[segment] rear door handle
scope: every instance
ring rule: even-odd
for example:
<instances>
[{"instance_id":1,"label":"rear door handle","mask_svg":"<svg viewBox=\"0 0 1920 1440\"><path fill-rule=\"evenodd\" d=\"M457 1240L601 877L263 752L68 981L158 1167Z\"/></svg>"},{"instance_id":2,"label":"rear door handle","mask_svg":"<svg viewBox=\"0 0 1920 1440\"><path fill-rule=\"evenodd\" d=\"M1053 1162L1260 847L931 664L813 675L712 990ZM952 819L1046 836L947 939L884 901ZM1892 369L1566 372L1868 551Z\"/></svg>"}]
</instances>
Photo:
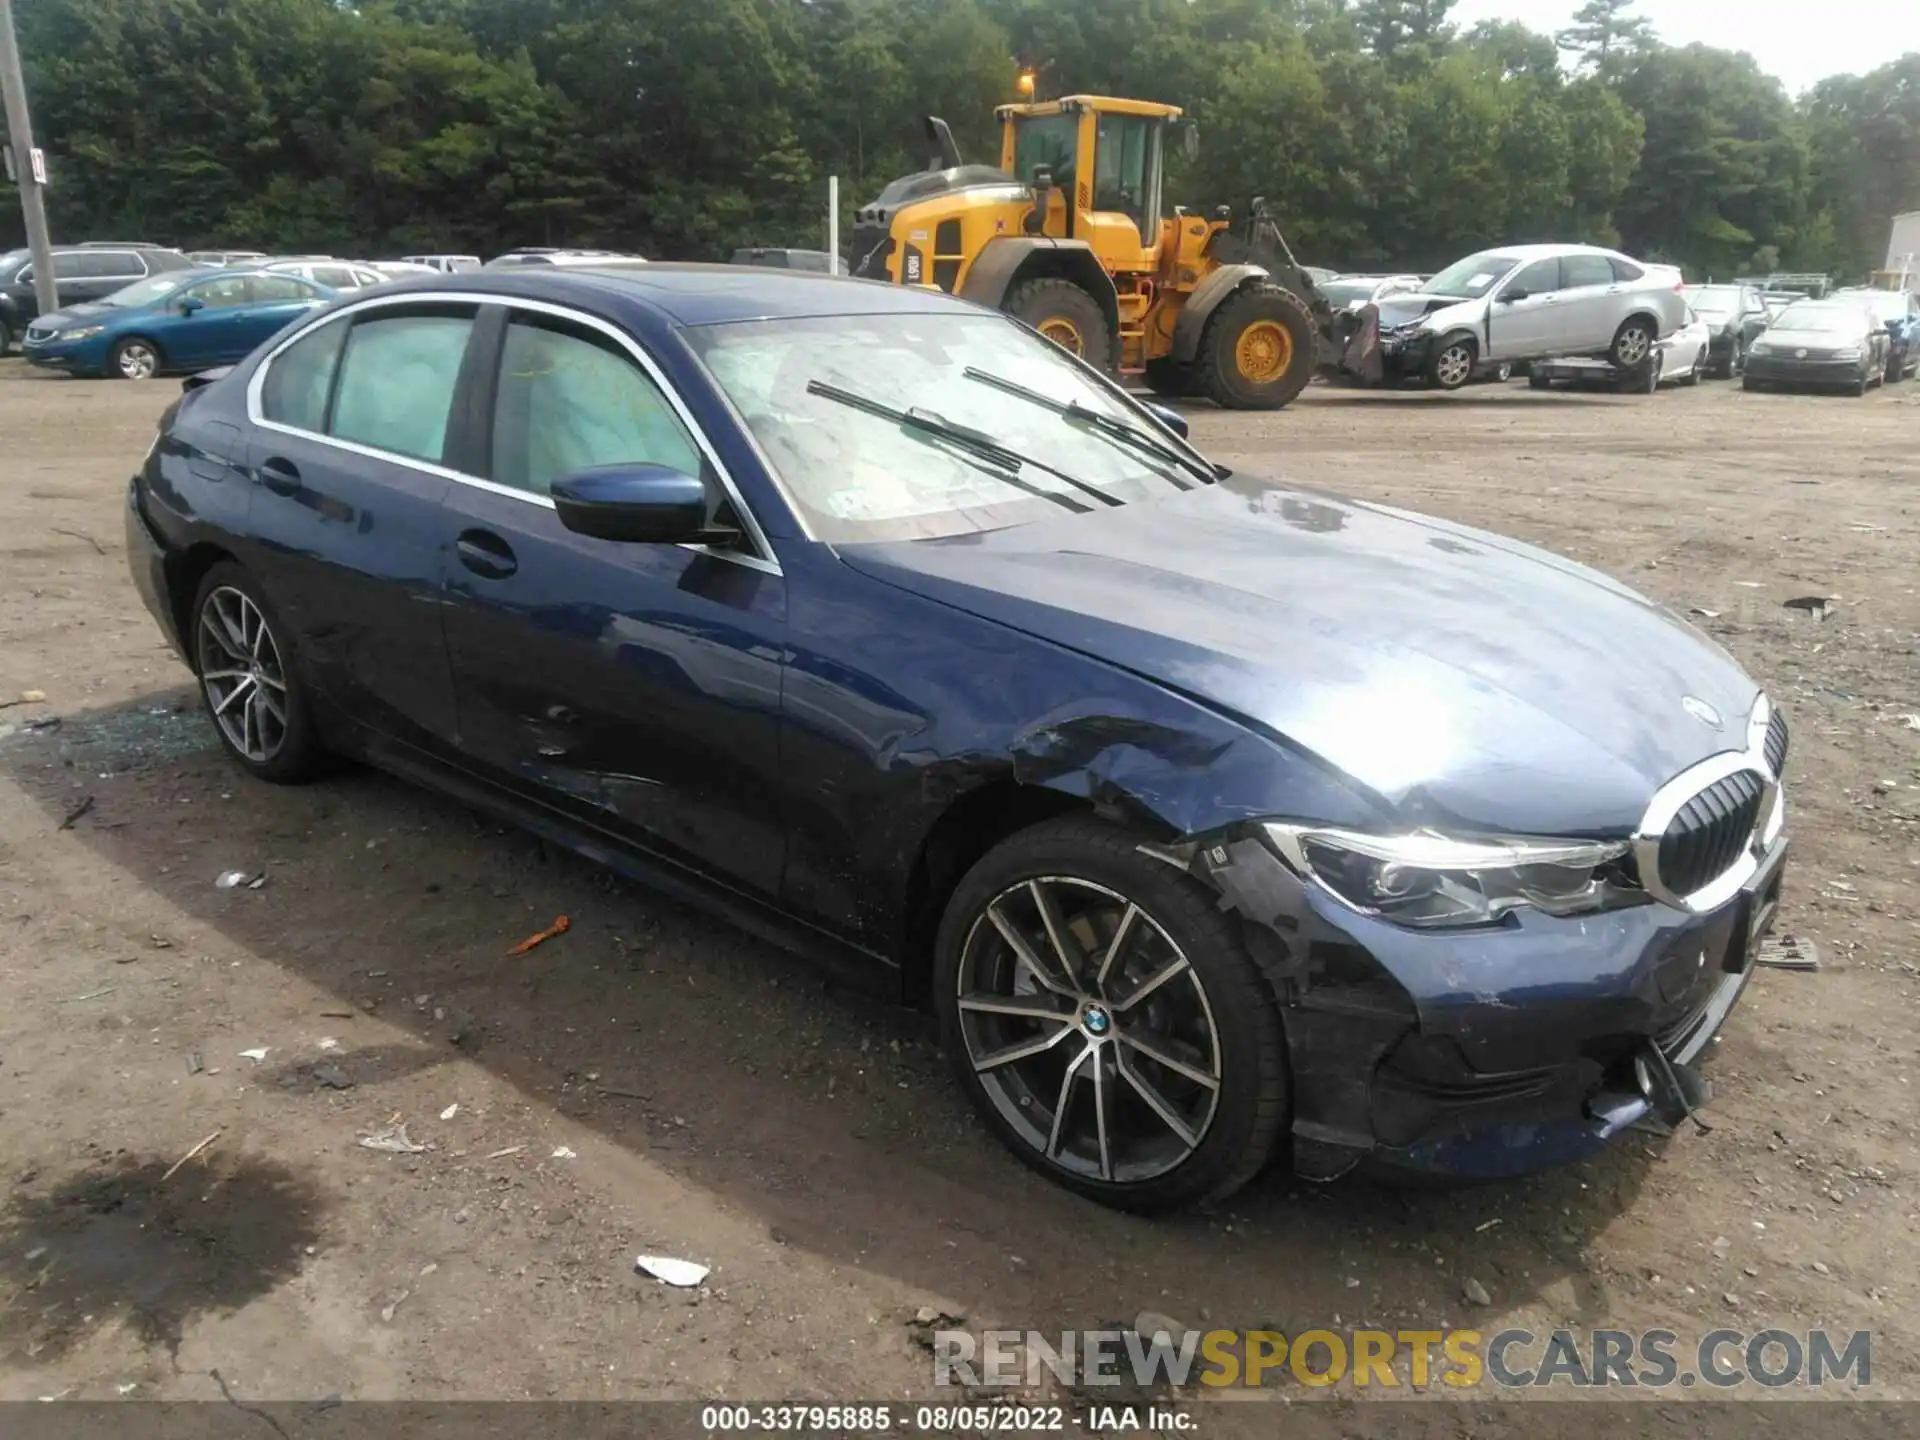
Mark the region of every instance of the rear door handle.
<instances>
[{"instance_id":1,"label":"rear door handle","mask_svg":"<svg viewBox=\"0 0 1920 1440\"><path fill-rule=\"evenodd\" d=\"M262 462L259 473L263 484L273 493L285 497L290 497L297 493L300 487L300 473L295 463L275 455Z\"/></svg>"},{"instance_id":2,"label":"rear door handle","mask_svg":"<svg viewBox=\"0 0 1920 1440\"><path fill-rule=\"evenodd\" d=\"M474 573L488 579L505 579L517 571L517 559L508 543L493 532L470 528L459 535L455 543L455 551L462 565Z\"/></svg>"}]
</instances>

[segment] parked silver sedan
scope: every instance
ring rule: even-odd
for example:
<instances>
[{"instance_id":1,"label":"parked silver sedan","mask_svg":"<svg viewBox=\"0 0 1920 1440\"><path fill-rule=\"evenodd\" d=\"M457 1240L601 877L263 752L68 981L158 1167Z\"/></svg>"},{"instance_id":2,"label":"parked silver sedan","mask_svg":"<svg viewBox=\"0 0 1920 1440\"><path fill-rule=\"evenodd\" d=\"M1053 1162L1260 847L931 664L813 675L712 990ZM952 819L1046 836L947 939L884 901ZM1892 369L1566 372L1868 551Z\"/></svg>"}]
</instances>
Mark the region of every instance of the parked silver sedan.
<instances>
[{"instance_id":1,"label":"parked silver sedan","mask_svg":"<svg viewBox=\"0 0 1920 1440\"><path fill-rule=\"evenodd\" d=\"M1487 364L1582 356L1604 357L1625 371L1648 366L1658 343L1686 323L1682 276L1676 268L1645 263L1610 250L1578 245L1515 245L1473 254L1435 275L1416 292L1391 296L1379 302L1383 360L1389 375L1420 375L1441 389L1459 389Z\"/></svg>"}]
</instances>

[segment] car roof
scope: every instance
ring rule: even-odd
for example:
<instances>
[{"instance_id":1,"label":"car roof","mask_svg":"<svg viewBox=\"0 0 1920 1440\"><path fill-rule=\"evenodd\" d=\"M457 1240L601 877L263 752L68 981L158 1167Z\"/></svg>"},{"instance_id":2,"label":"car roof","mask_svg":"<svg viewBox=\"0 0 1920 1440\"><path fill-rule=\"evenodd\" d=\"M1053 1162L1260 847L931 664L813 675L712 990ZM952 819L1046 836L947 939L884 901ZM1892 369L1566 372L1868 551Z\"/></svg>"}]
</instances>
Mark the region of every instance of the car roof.
<instances>
[{"instance_id":1,"label":"car roof","mask_svg":"<svg viewBox=\"0 0 1920 1440\"><path fill-rule=\"evenodd\" d=\"M457 276L422 277L398 282L386 294L457 291L589 306L625 303L640 306L677 325L700 325L749 320L883 313L920 313L975 308L942 292L809 271L712 264L652 263L622 269L613 261L606 266L526 267L465 272Z\"/></svg>"}]
</instances>

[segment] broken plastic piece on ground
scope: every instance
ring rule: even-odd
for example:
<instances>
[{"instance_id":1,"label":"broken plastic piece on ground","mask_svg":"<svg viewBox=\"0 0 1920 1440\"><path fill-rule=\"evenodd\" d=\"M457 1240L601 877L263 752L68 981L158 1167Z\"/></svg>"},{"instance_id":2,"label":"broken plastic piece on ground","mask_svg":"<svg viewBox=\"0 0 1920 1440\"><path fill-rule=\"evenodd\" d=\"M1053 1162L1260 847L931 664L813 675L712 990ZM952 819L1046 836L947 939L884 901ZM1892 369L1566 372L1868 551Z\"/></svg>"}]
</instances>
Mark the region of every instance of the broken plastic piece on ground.
<instances>
[{"instance_id":1,"label":"broken plastic piece on ground","mask_svg":"<svg viewBox=\"0 0 1920 1440\"><path fill-rule=\"evenodd\" d=\"M1785 608L1801 610L1813 615L1816 619L1825 620L1831 612L1837 597L1819 596L1802 596L1788 599L1782 603Z\"/></svg>"},{"instance_id":2,"label":"broken plastic piece on ground","mask_svg":"<svg viewBox=\"0 0 1920 1440\"><path fill-rule=\"evenodd\" d=\"M407 1134L404 1123L399 1123L362 1137L357 1141L360 1147L384 1153L403 1154L414 1154L425 1153L428 1147L413 1142Z\"/></svg>"},{"instance_id":3,"label":"broken plastic piece on ground","mask_svg":"<svg viewBox=\"0 0 1920 1440\"><path fill-rule=\"evenodd\" d=\"M1762 942L1755 956L1755 964L1786 970L1813 971L1820 969L1819 953L1813 943L1801 937L1789 935L1780 937L1770 937Z\"/></svg>"},{"instance_id":4,"label":"broken plastic piece on ground","mask_svg":"<svg viewBox=\"0 0 1920 1440\"><path fill-rule=\"evenodd\" d=\"M258 1047L238 1052L242 1057L251 1059L257 1063L263 1062L269 1052L269 1047Z\"/></svg>"},{"instance_id":5,"label":"broken plastic piece on ground","mask_svg":"<svg viewBox=\"0 0 1920 1440\"><path fill-rule=\"evenodd\" d=\"M453 1119L459 1110L459 1105L457 1101L445 1107L439 1114L440 1120L445 1121Z\"/></svg>"},{"instance_id":6,"label":"broken plastic piece on ground","mask_svg":"<svg viewBox=\"0 0 1920 1440\"><path fill-rule=\"evenodd\" d=\"M552 1153L551 1158L558 1159L570 1159L577 1158L577 1153L564 1144L555 1148Z\"/></svg>"},{"instance_id":7,"label":"broken plastic piece on ground","mask_svg":"<svg viewBox=\"0 0 1920 1440\"><path fill-rule=\"evenodd\" d=\"M524 939L506 952L508 957L523 955L548 940L565 933L570 929L570 918L565 915L559 915L551 926Z\"/></svg>"},{"instance_id":8,"label":"broken plastic piece on ground","mask_svg":"<svg viewBox=\"0 0 1920 1440\"><path fill-rule=\"evenodd\" d=\"M636 1258L636 1267L640 1271L673 1286L688 1288L700 1285L710 1272L710 1267L689 1261L667 1257L641 1255Z\"/></svg>"},{"instance_id":9,"label":"broken plastic piece on ground","mask_svg":"<svg viewBox=\"0 0 1920 1440\"><path fill-rule=\"evenodd\" d=\"M229 890L243 887L258 888L259 883L264 882L264 872L256 871L230 870L221 874L216 881L216 887L225 890Z\"/></svg>"}]
</instances>

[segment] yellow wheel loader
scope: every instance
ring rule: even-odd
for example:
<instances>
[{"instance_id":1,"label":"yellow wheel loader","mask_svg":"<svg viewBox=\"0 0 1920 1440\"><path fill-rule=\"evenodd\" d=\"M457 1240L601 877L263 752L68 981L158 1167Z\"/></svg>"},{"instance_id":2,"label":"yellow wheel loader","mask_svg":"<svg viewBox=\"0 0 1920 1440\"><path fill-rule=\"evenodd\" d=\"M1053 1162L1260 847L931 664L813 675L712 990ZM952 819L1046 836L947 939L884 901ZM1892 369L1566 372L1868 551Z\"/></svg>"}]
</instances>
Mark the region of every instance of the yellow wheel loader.
<instances>
[{"instance_id":1,"label":"yellow wheel loader","mask_svg":"<svg viewBox=\"0 0 1920 1440\"><path fill-rule=\"evenodd\" d=\"M1248 235L1236 235L1225 205L1206 215L1163 205L1164 157L1171 141L1198 138L1177 107L1135 100L1082 95L998 107L1003 141L999 167L964 164L946 122L929 116L930 168L894 181L856 214L851 268L855 276L938 289L1005 311L1100 369L1141 379L1160 395L1205 397L1234 409L1276 409L1292 401L1321 367L1366 380L1379 379L1378 313L1370 306L1335 312L1293 258L1262 200L1255 199Z\"/></svg>"}]
</instances>

